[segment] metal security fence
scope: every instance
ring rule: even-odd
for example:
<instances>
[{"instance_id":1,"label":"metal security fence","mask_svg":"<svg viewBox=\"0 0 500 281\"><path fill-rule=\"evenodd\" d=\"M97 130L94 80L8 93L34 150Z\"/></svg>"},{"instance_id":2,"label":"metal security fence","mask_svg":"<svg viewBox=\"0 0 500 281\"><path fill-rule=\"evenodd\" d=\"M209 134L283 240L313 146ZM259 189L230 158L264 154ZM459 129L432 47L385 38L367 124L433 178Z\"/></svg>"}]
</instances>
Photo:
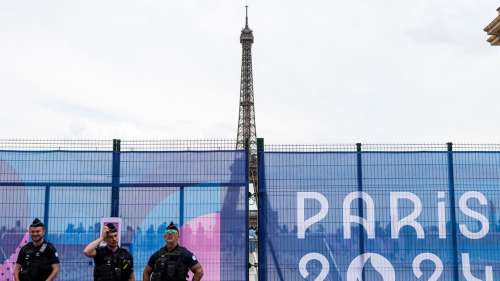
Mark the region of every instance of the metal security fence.
<instances>
[{"instance_id":1,"label":"metal security fence","mask_svg":"<svg viewBox=\"0 0 500 281\"><path fill-rule=\"evenodd\" d=\"M100 218L113 216L121 217L123 222L121 234L122 245L130 250L134 257L136 280L142 280L142 271L150 255L164 245L163 234L171 220L181 226L181 244L194 252L206 270L204 280L248 280L248 234L247 230L248 212L248 187L246 150L235 150L235 142L225 141L59 141L14 140L0 142L0 280L12 280L12 271L17 255L17 249L29 239L26 228L35 216L44 220L48 233L47 237L58 249L61 265L60 280L92 280L92 261L81 254L85 245L98 237L100 230Z\"/></svg>"},{"instance_id":2,"label":"metal security fence","mask_svg":"<svg viewBox=\"0 0 500 281\"><path fill-rule=\"evenodd\" d=\"M423 145L342 145L306 146L272 145L259 148L259 280L341 280L345 281L376 280L497 280L500 276L500 251L498 245L500 234L500 145L454 145L450 144Z\"/></svg>"},{"instance_id":3,"label":"metal security fence","mask_svg":"<svg viewBox=\"0 0 500 281\"><path fill-rule=\"evenodd\" d=\"M259 205L258 254L253 254L252 267L258 267L260 280L454 280L495 280L500 277L500 252L497 244L500 237L500 145L471 145L433 144L421 145L347 144L343 145L269 145L259 147ZM42 218L48 228L48 240L56 244L62 264L59 280L92 280L92 261L81 254L84 246L100 234L100 218L114 216L122 218L122 244L132 252L135 262L136 279L141 281L141 273L150 255L164 244L162 235L170 220L181 225L181 243L193 251L204 266L206 280L248 280L249 235L254 242L257 233L248 230L248 163L246 150L235 150L235 141L148 140L77 141L10 140L0 142L0 280L10 280L18 248L29 240L26 228L34 217Z\"/></svg>"}]
</instances>

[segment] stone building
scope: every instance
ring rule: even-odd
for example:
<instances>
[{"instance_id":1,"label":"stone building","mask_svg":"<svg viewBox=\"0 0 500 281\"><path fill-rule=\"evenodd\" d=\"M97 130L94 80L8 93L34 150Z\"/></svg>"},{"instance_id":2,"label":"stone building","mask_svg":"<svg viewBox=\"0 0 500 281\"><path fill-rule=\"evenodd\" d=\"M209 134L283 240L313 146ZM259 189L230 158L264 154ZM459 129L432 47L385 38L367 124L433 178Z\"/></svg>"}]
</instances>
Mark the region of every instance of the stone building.
<instances>
[{"instance_id":1,"label":"stone building","mask_svg":"<svg viewBox=\"0 0 500 281\"><path fill-rule=\"evenodd\" d=\"M487 40L490 44L496 46L500 46L500 6L497 10L499 14L488 26L484 28L484 31L490 36Z\"/></svg>"}]
</instances>

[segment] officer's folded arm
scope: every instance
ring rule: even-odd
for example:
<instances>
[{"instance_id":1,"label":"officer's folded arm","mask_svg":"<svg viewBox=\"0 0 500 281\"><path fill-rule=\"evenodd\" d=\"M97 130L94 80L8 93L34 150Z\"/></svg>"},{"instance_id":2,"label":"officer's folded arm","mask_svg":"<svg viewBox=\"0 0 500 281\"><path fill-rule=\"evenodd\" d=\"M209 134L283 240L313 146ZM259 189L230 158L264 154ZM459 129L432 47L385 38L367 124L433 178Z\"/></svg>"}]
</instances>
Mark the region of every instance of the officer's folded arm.
<instances>
[{"instance_id":1,"label":"officer's folded arm","mask_svg":"<svg viewBox=\"0 0 500 281\"><path fill-rule=\"evenodd\" d=\"M190 268L194 275L192 279L192 281L200 281L203 276L203 269L200 263L197 263Z\"/></svg>"},{"instance_id":2,"label":"officer's folded arm","mask_svg":"<svg viewBox=\"0 0 500 281\"><path fill-rule=\"evenodd\" d=\"M129 277L128 281L135 281L135 276L133 272L131 272L129 276Z\"/></svg>"},{"instance_id":3,"label":"officer's folded arm","mask_svg":"<svg viewBox=\"0 0 500 281\"><path fill-rule=\"evenodd\" d=\"M143 272L143 281L150 281L150 277L153 270L152 266L146 265Z\"/></svg>"},{"instance_id":4,"label":"officer's folded arm","mask_svg":"<svg viewBox=\"0 0 500 281\"><path fill-rule=\"evenodd\" d=\"M17 263L15 264L14 273L14 281L20 281L20 279L19 274L21 269L21 265Z\"/></svg>"},{"instance_id":5,"label":"officer's folded arm","mask_svg":"<svg viewBox=\"0 0 500 281\"><path fill-rule=\"evenodd\" d=\"M47 277L46 281L53 281L56 277L60 270L60 266L57 262L57 264L53 264L51 265L52 269L52 271L48 278Z\"/></svg>"}]
</instances>

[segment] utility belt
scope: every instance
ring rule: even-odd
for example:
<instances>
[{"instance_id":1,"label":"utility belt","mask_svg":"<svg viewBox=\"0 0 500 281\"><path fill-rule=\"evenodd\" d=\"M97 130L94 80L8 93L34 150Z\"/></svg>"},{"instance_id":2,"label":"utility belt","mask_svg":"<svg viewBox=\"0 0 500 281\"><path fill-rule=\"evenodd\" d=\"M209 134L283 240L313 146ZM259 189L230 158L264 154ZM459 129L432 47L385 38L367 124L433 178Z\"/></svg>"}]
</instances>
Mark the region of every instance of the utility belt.
<instances>
[{"instance_id":1,"label":"utility belt","mask_svg":"<svg viewBox=\"0 0 500 281\"><path fill-rule=\"evenodd\" d=\"M116 266L102 265L100 266L96 266L94 273L94 277L95 281L118 281L122 280L122 277L123 273L122 269Z\"/></svg>"},{"instance_id":2,"label":"utility belt","mask_svg":"<svg viewBox=\"0 0 500 281\"><path fill-rule=\"evenodd\" d=\"M32 264L28 267L22 267L20 273L19 272L20 281L29 281L44 280L49 276L51 271L51 266L49 269L49 267L37 264Z\"/></svg>"},{"instance_id":3,"label":"utility belt","mask_svg":"<svg viewBox=\"0 0 500 281\"><path fill-rule=\"evenodd\" d=\"M21 270L19 274L20 281L29 281L33 280L32 276L31 276L29 271L27 270ZM36 276L35 274L34 276Z\"/></svg>"},{"instance_id":4,"label":"utility belt","mask_svg":"<svg viewBox=\"0 0 500 281\"><path fill-rule=\"evenodd\" d=\"M185 281L187 273L187 267L182 263L181 256L175 255L171 255L167 254L162 256L156 261L151 278L151 281Z\"/></svg>"},{"instance_id":5,"label":"utility belt","mask_svg":"<svg viewBox=\"0 0 500 281\"><path fill-rule=\"evenodd\" d=\"M183 276L176 276L172 277L167 274L163 272L153 272L153 273L150 280L153 281L184 281L187 279Z\"/></svg>"},{"instance_id":6,"label":"utility belt","mask_svg":"<svg viewBox=\"0 0 500 281\"><path fill-rule=\"evenodd\" d=\"M21 270L19 276L21 281L28 281L45 280L49 276L52 271L52 267L46 263L41 255L44 253L47 248L48 243L43 243L41 247L37 252L32 249L27 249L25 253L26 255L25 259L22 266L21 265Z\"/></svg>"},{"instance_id":7,"label":"utility belt","mask_svg":"<svg viewBox=\"0 0 500 281\"><path fill-rule=\"evenodd\" d=\"M118 255L106 256L103 263L95 266L94 273L94 279L97 281L118 281L127 280L132 272L131 261L126 256Z\"/></svg>"}]
</instances>

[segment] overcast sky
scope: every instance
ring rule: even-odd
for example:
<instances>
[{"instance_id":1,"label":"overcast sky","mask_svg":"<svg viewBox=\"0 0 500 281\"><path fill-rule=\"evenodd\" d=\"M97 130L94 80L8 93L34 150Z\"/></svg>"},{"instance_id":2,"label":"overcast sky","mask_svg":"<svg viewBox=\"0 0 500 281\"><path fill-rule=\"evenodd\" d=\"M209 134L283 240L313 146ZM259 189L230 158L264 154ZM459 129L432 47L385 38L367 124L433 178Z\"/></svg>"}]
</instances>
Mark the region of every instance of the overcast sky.
<instances>
[{"instance_id":1,"label":"overcast sky","mask_svg":"<svg viewBox=\"0 0 500 281\"><path fill-rule=\"evenodd\" d=\"M333 0L293 1L259 0L245 2L232 0L174 1L48 1L0 0L0 138L131 139L159 139L236 138L241 58L240 32L244 24L244 4L249 3L249 23L254 32L253 60L257 134L269 143L341 143L366 142L377 143L468 142L483 143L500 142L500 47L490 47L483 29L497 14L498 0L360 0L338 1Z\"/></svg>"}]
</instances>

